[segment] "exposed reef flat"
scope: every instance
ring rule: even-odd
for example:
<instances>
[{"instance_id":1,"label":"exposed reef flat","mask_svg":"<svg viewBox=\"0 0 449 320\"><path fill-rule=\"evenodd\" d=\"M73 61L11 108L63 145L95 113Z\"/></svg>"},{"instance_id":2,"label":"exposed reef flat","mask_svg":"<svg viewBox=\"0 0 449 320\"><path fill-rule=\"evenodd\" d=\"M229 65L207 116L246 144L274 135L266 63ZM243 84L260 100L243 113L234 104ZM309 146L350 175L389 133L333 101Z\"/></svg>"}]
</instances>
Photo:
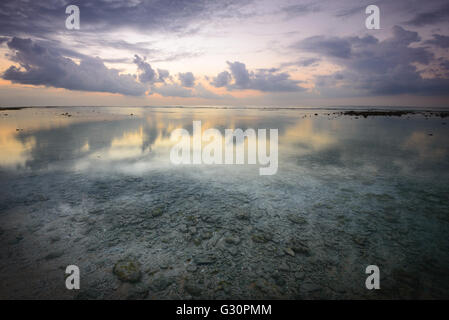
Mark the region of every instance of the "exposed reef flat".
<instances>
[{"instance_id":1,"label":"exposed reef flat","mask_svg":"<svg viewBox=\"0 0 449 320\"><path fill-rule=\"evenodd\" d=\"M392 116L399 117L407 115L422 115L426 117L436 117L445 118L449 116L449 111L424 111L402 110L365 110L361 111L349 110L351 111L346 111L334 113L335 114L342 115L355 116L357 117L362 116L365 118L375 116Z\"/></svg>"}]
</instances>

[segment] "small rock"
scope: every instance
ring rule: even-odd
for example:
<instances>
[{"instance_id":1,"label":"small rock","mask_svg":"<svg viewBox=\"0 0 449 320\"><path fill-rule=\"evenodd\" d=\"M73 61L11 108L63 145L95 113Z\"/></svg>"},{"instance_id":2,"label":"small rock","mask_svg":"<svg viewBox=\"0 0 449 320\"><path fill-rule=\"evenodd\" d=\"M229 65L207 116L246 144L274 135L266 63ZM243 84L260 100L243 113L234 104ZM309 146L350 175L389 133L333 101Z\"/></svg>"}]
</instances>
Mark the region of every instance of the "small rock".
<instances>
[{"instance_id":1,"label":"small rock","mask_svg":"<svg viewBox=\"0 0 449 320\"><path fill-rule=\"evenodd\" d=\"M280 265L278 269L279 271L286 272L290 272L290 267L286 264L284 263Z\"/></svg>"},{"instance_id":2,"label":"small rock","mask_svg":"<svg viewBox=\"0 0 449 320\"><path fill-rule=\"evenodd\" d=\"M64 251L60 250L61 251L56 251L52 252L45 256L45 260L51 260L59 257L63 255L64 253Z\"/></svg>"},{"instance_id":3,"label":"small rock","mask_svg":"<svg viewBox=\"0 0 449 320\"><path fill-rule=\"evenodd\" d=\"M304 280L305 278L305 273L302 271L298 272L295 273L295 278L298 280Z\"/></svg>"},{"instance_id":4,"label":"small rock","mask_svg":"<svg viewBox=\"0 0 449 320\"><path fill-rule=\"evenodd\" d=\"M271 240L273 239L273 235L270 231L266 230L256 229L252 236L251 237L254 242L261 243L266 243Z\"/></svg>"},{"instance_id":5,"label":"small rock","mask_svg":"<svg viewBox=\"0 0 449 320\"><path fill-rule=\"evenodd\" d=\"M156 208L151 211L151 216L153 217L157 217L161 216L164 212L164 209L160 207L161 208Z\"/></svg>"},{"instance_id":6,"label":"small rock","mask_svg":"<svg viewBox=\"0 0 449 320\"><path fill-rule=\"evenodd\" d=\"M236 218L240 220L250 220L250 212L246 211L241 211L236 214Z\"/></svg>"},{"instance_id":7,"label":"small rock","mask_svg":"<svg viewBox=\"0 0 449 320\"><path fill-rule=\"evenodd\" d=\"M184 290L188 293L193 296L197 296L201 295L202 289L197 286L191 283L186 283L184 286Z\"/></svg>"},{"instance_id":8,"label":"small rock","mask_svg":"<svg viewBox=\"0 0 449 320\"><path fill-rule=\"evenodd\" d=\"M284 251L285 253L293 257L295 256L295 252L290 248L285 248Z\"/></svg>"},{"instance_id":9,"label":"small rock","mask_svg":"<svg viewBox=\"0 0 449 320\"><path fill-rule=\"evenodd\" d=\"M194 265L188 265L186 269L187 271L191 272L195 272L197 269L198 268Z\"/></svg>"},{"instance_id":10,"label":"small rock","mask_svg":"<svg viewBox=\"0 0 449 320\"><path fill-rule=\"evenodd\" d=\"M228 244L238 245L240 242L240 238L238 237L234 237L230 236L225 238L225 242Z\"/></svg>"},{"instance_id":11,"label":"small rock","mask_svg":"<svg viewBox=\"0 0 449 320\"><path fill-rule=\"evenodd\" d=\"M236 247L231 247L228 249L229 253L233 256L236 256L239 252Z\"/></svg>"},{"instance_id":12,"label":"small rock","mask_svg":"<svg viewBox=\"0 0 449 320\"><path fill-rule=\"evenodd\" d=\"M179 229L181 231L179 232L186 233L188 232L188 229L186 225L184 224L182 225L181 225Z\"/></svg>"},{"instance_id":13,"label":"small rock","mask_svg":"<svg viewBox=\"0 0 449 320\"><path fill-rule=\"evenodd\" d=\"M213 235L212 232L206 232L202 234L201 237L204 241L205 240L212 238Z\"/></svg>"},{"instance_id":14,"label":"small rock","mask_svg":"<svg viewBox=\"0 0 449 320\"><path fill-rule=\"evenodd\" d=\"M198 265L203 265L212 264L216 261L216 257L212 254L201 254L194 257L194 262Z\"/></svg>"},{"instance_id":15,"label":"small rock","mask_svg":"<svg viewBox=\"0 0 449 320\"><path fill-rule=\"evenodd\" d=\"M50 237L50 242L52 243L56 242L60 240L60 236L56 235L54 235Z\"/></svg>"},{"instance_id":16,"label":"small rock","mask_svg":"<svg viewBox=\"0 0 449 320\"><path fill-rule=\"evenodd\" d=\"M137 282L140 280L141 276L141 272L139 263L137 261L125 259L125 260L118 261L115 265L113 269L113 273L122 281L127 282Z\"/></svg>"},{"instance_id":17,"label":"small rock","mask_svg":"<svg viewBox=\"0 0 449 320\"><path fill-rule=\"evenodd\" d=\"M144 299L147 297L148 293L148 289L146 286L142 285L137 285L130 289L130 290L127 296L127 299L130 300L139 300Z\"/></svg>"},{"instance_id":18,"label":"small rock","mask_svg":"<svg viewBox=\"0 0 449 320\"><path fill-rule=\"evenodd\" d=\"M275 281L276 284L281 287L285 286L286 282L285 280L280 274L276 273L272 275L272 277Z\"/></svg>"},{"instance_id":19,"label":"small rock","mask_svg":"<svg viewBox=\"0 0 449 320\"><path fill-rule=\"evenodd\" d=\"M156 292L162 291L169 287L174 281L172 278L162 277L163 278L154 279L150 285L150 289L151 289Z\"/></svg>"},{"instance_id":20,"label":"small rock","mask_svg":"<svg viewBox=\"0 0 449 320\"><path fill-rule=\"evenodd\" d=\"M269 292L268 287L269 285L265 280L259 279L254 283L254 287L261 292L265 294Z\"/></svg>"},{"instance_id":21,"label":"small rock","mask_svg":"<svg viewBox=\"0 0 449 320\"><path fill-rule=\"evenodd\" d=\"M307 220L303 217L299 216L298 214L290 213L287 217L289 221L291 221L293 223L302 225L307 224Z\"/></svg>"},{"instance_id":22,"label":"small rock","mask_svg":"<svg viewBox=\"0 0 449 320\"><path fill-rule=\"evenodd\" d=\"M300 240L296 239L293 239L290 244L291 249L297 254L310 255L310 251L308 247L305 243Z\"/></svg>"}]
</instances>

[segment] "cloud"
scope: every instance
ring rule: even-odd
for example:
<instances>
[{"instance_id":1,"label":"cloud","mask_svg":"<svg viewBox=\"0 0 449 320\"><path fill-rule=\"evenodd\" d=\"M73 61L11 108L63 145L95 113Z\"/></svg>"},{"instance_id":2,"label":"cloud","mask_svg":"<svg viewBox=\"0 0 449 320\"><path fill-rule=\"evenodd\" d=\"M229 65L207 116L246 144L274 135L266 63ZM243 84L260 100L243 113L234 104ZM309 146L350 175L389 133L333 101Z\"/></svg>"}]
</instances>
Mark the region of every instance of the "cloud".
<instances>
[{"instance_id":1,"label":"cloud","mask_svg":"<svg viewBox=\"0 0 449 320\"><path fill-rule=\"evenodd\" d=\"M321 60L317 58L309 58L307 59L303 59L297 62L297 65L307 67L315 64Z\"/></svg>"},{"instance_id":2,"label":"cloud","mask_svg":"<svg viewBox=\"0 0 449 320\"><path fill-rule=\"evenodd\" d=\"M119 71L115 69L110 69L105 66L101 59L83 56L78 64L71 59L64 56L57 50L53 48L47 48L28 39L14 37L7 44L9 48L13 53L8 56L11 60L19 64L21 67L11 66L2 74L2 78L16 83L49 86L73 90L103 92L117 93L136 96L144 94L146 89L141 83L137 82L134 76L127 74L119 74Z\"/></svg>"},{"instance_id":3,"label":"cloud","mask_svg":"<svg viewBox=\"0 0 449 320\"><path fill-rule=\"evenodd\" d=\"M149 83L151 84L157 81L157 76L156 72L152 69L151 65L137 55L135 55L134 62L137 66L139 71L139 81L143 83Z\"/></svg>"},{"instance_id":4,"label":"cloud","mask_svg":"<svg viewBox=\"0 0 449 320\"><path fill-rule=\"evenodd\" d=\"M433 39L425 41L426 44L430 44L440 48L449 48L449 36L446 36L437 34L433 34Z\"/></svg>"},{"instance_id":5,"label":"cloud","mask_svg":"<svg viewBox=\"0 0 449 320\"><path fill-rule=\"evenodd\" d=\"M171 83L173 84L168 84L158 87L153 87L152 92L153 93L157 93L165 97L180 97L185 98L192 97L194 96L192 90L184 88L184 87L176 83Z\"/></svg>"},{"instance_id":6,"label":"cloud","mask_svg":"<svg viewBox=\"0 0 449 320\"><path fill-rule=\"evenodd\" d=\"M169 75L169 71L164 69L157 69L158 74L158 78L159 82L164 82L170 77Z\"/></svg>"},{"instance_id":7,"label":"cloud","mask_svg":"<svg viewBox=\"0 0 449 320\"><path fill-rule=\"evenodd\" d=\"M169 71L164 69L157 69L157 73L146 60L144 57L143 60L140 56L136 55L134 57L134 62L138 68L138 77L140 82L145 83L152 85L156 83L164 83L170 78Z\"/></svg>"},{"instance_id":8,"label":"cloud","mask_svg":"<svg viewBox=\"0 0 449 320\"><path fill-rule=\"evenodd\" d=\"M290 79L290 75L285 72L279 72L276 68L268 69L259 69L255 71L248 71L245 64L237 61L233 62L227 62L230 72L225 71L220 73L209 83L213 86L218 87L225 87L229 90L241 90L250 89L265 92L287 92L302 91L306 89L299 86L300 81Z\"/></svg>"},{"instance_id":9,"label":"cloud","mask_svg":"<svg viewBox=\"0 0 449 320\"><path fill-rule=\"evenodd\" d=\"M347 18L348 16L352 16L352 15L364 13L367 5L361 5L363 6L358 6L350 8L346 8L338 11L336 15L336 17L343 17Z\"/></svg>"},{"instance_id":10,"label":"cloud","mask_svg":"<svg viewBox=\"0 0 449 320\"><path fill-rule=\"evenodd\" d=\"M9 42L9 38L7 37L0 37L0 45L2 45L2 44L7 42L8 40Z\"/></svg>"},{"instance_id":11,"label":"cloud","mask_svg":"<svg viewBox=\"0 0 449 320\"><path fill-rule=\"evenodd\" d=\"M284 63L281 64L281 68L282 67L296 66L303 67L315 66L322 60L318 58L303 58L305 59L300 59L296 61Z\"/></svg>"},{"instance_id":12,"label":"cloud","mask_svg":"<svg viewBox=\"0 0 449 320\"><path fill-rule=\"evenodd\" d=\"M349 40L344 38L333 37L317 36L313 36L299 42L293 45L292 48L299 49L316 53L321 54L327 56L331 56L341 58L349 58L351 54L351 44Z\"/></svg>"},{"instance_id":13,"label":"cloud","mask_svg":"<svg viewBox=\"0 0 449 320\"><path fill-rule=\"evenodd\" d=\"M123 0L83 0L76 3L80 9L82 30L94 30L98 32L104 30L110 31L125 27L144 31L164 31L184 33L193 31L187 26L197 20L211 19L231 9L236 10L248 3L248 1L236 0L170 0L135 1ZM16 36L20 34L35 35L41 36L54 34L55 30L64 30L65 8L72 3L68 1L54 0L38 1L18 0L2 0L0 14L0 29L4 35Z\"/></svg>"},{"instance_id":14,"label":"cloud","mask_svg":"<svg viewBox=\"0 0 449 320\"><path fill-rule=\"evenodd\" d=\"M220 73L215 77L214 77L212 81L210 82L212 86L217 87L224 87L228 85L232 80L232 78L231 74L227 71L224 71Z\"/></svg>"},{"instance_id":15,"label":"cloud","mask_svg":"<svg viewBox=\"0 0 449 320\"><path fill-rule=\"evenodd\" d=\"M316 87L329 92L337 90L344 92L344 88L348 91L357 90L358 94L384 95L411 94L434 95L438 94L445 95L449 94L449 79L442 78L437 74L433 74L433 77L422 78L422 69L418 69L417 65L421 65L425 71L431 70L430 65L436 62L434 55L428 48L414 45L421 40L417 32L408 31L399 26L394 26L392 37L381 41L371 36L359 37L340 37L327 38L322 36L307 38L292 46L299 50L317 54L340 66L343 70L328 76L316 76Z\"/></svg>"},{"instance_id":16,"label":"cloud","mask_svg":"<svg viewBox=\"0 0 449 320\"><path fill-rule=\"evenodd\" d=\"M195 83L195 78L192 72L188 72L184 73L179 73L178 76L182 86L192 88L190 87L194 87Z\"/></svg>"},{"instance_id":17,"label":"cloud","mask_svg":"<svg viewBox=\"0 0 449 320\"><path fill-rule=\"evenodd\" d=\"M228 65L235 82L233 86L236 88L241 89L249 89L251 81L249 72L246 68L245 64L237 61L232 63L228 61L227 63Z\"/></svg>"},{"instance_id":18,"label":"cloud","mask_svg":"<svg viewBox=\"0 0 449 320\"><path fill-rule=\"evenodd\" d=\"M414 17L408 21L407 20L406 24L414 26L422 26L435 24L441 22L446 22L449 17L449 4L447 4L442 6L423 13L419 13ZM428 3L427 1L426 4Z\"/></svg>"},{"instance_id":19,"label":"cloud","mask_svg":"<svg viewBox=\"0 0 449 320\"><path fill-rule=\"evenodd\" d=\"M307 15L306 14L319 12L321 10L320 6L317 5L313 3L310 3L306 4L296 4L287 6L282 8L281 10L285 13L286 13L288 18L290 18Z\"/></svg>"}]
</instances>

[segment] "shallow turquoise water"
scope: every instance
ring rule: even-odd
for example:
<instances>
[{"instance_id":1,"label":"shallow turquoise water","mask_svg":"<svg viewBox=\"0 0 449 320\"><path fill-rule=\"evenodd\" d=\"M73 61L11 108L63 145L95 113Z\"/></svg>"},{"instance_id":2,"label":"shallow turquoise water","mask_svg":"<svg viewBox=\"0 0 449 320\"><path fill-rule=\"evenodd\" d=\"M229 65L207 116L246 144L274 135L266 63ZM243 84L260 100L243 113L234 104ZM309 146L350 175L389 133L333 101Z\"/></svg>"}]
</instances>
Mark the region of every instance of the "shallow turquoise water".
<instances>
[{"instance_id":1,"label":"shallow turquoise water","mask_svg":"<svg viewBox=\"0 0 449 320\"><path fill-rule=\"evenodd\" d=\"M336 110L303 110L184 108L81 108L46 108L0 111L0 297L55 298L213 298L449 298L449 239L449 127L445 119L420 115L358 118L338 115ZM259 176L259 165L174 165L169 162L170 134L176 127L191 131L194 120L201 120L205 127L223 130L227 128L279 129L279 163L277 175ZM112 269L121 258L134 261L140 266L141 274L138 283L127 283L117 278ZM82 289L76 292L66 290L64 284L64 268L72 263L81 268ZM380 267L382 289L370 291L365 288L365 267L373 264Z\"/></svg>"}]
</instances>

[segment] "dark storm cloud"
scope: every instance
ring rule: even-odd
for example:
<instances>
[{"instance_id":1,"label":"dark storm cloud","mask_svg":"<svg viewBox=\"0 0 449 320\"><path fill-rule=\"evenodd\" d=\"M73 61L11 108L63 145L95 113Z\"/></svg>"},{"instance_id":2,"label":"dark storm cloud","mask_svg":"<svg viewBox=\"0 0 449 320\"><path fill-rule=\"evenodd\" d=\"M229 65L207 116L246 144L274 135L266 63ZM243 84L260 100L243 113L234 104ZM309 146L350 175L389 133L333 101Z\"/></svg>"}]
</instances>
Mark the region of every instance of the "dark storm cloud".
<instances>
[{"instance_id":1,"label":"dark storm cloud","mask_svg":"<svg viewBox=\"0 0 449 320\"><path fill-rule=\"evenodd\" d=\"M424 12L416 14L411 20L407 21L407 25L418 26L422 26L435 24L441 22L446 22L449 17L449 4L445 3L447 4L429 9ZM431 2L425 1L426 8L432 6Z\"/></svg>"},{"instance_id":2,"label":"dark storm cloud","mask_svg":"<svg viewBox=\"0 0 449 320\"><path fill-rule=\"evenodd\" d=\"M212 80L210 84L216 87L225 87L229 90L239 90L250 89L265 92L288 92L301 91L306 90L298 85L301 81L290 79L290 75L285 72L279 72L276 68L268 69L259 69L255 71L248 71L245 64L237 61L235 62L227 62L230 72L225 71L220 73Z\"/></svg>"},{"instance_id":3,"label":"dark storm cloud","mask_svg":"<svg viewBox=\"0 0 449 320\"><path fill-rule=\"evenodd\" d=\"M425 41L426 44L430 44L441 48L449 48L449 36L440 35L438 34L434 34L433 37L433 39Z\"/></svg>"},{"instance_id":4,"label":"dark storm cloud","mask_svg":"<svg viewBox=\"0 0 449 320\"><path fill-rule=\"evenodd\" d=\"M72 59L66 57L57 50L47 48L35 43L31 39L14 38L6 44L13 53L9 56L10 60L18 63L21 67L11 66L2 74L2 78L16 83L49 86L74 90L104 92L118 93L128 95L142 95L145 91L145 87L141 84L131 75L122 75L115 69L110 69L105 66L101 59L88 57L84 56L77 65Z\"/></svg>"},{"instance_id":5,"label":"dark storm cloud","mask_svg":"<svg viewBox=\"0 0 449 320\"><path fill-rule=\"evenodd\" d=\"M178 77L183 87L187 87L189 88L194 87L195 83L195 78L192 72L187 72L185 73L180 73L179 72Z\"/></svg>"},{"instance_id":6,"label":"dark storm cloud","mask_svg":"<svg viewBox=\"0 0 449 320\"><path fill-rule=\"evenodd\" d=\"M330 88L338 85L350 89L358 89L371 94L378 95L409 94L419 94L428 95L449 93L449 79L441 78L436 75L432 78L423 78L415 64L419 64L425 67L436 61L433 53L429 51L429 48L412 46L421 40L417 32L409 31L395 25L392 37L381 41L371 36L359 37L340 37L327 38L322 36L308 38L297 43L293 47L300 50L318 54L341 66L343 70L330 76L317 76L317 86Z\"/></svg>"},{"instance_id":7,"label":"dark storm cloud","mask_svg":"<svg viewBox=\"0 0 449 320\"><path fill-rule=\"evenodd\" d=\"M189 23L198 19L212 19L213 15L227 10L231 6L235 9L249 2L248 1L234 0L218 0L214 1L202 0L144 0L140 1L116 0L85 0L74 3L70 1L60 0L32 1L24 0L2 0L0 6L0 29L3 35L8 35L12 36L22 34L43 36L65 29L65 8L71 4L79 5L80 10L82 31L88 31L113 30L118 28L125 27L148 31L160 30L178 32L186 32Z\"/></svg>"},{"instance_id":8,"label":"dark storm cloud","mask_svg":"<svg viewBox=\"0 0 449 320\"><path fill-rule=\"evenodd\" d=\"M298 43L292 46L293 48L300 49L317 53L327 56L332 56L340 58L349 58L351 53L351 44L348 39L341 38L335 37L328 38L324 36L314 36L305 39Z\"/></svg>"}]
</instances>

